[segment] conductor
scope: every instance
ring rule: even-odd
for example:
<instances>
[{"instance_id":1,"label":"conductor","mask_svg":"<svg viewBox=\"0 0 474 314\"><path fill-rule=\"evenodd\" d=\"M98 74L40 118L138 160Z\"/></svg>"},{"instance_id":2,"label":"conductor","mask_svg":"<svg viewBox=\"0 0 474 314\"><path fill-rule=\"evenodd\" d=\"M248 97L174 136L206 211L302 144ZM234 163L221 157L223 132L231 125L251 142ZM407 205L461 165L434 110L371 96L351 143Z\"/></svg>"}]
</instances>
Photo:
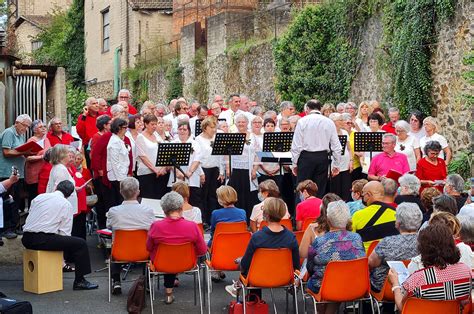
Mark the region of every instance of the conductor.
<instances>
[{"instance_id":1,"label":"conductor","mask_svg":"<svg viewBox=\"0 0 474 314\"><path fill-rule=\"evenodd\" d=\"M310 100L305 105L305 111L307 115L299 120L295 130L291 149L293 168L293 173L297 178L297 183L309 179L316 183L318 187L317 197L321 198L325 194L328 177L329 161L328 152L332 152L332 166L331 175L336 176L339 172L340 159L342 147L339 140L334 122L320 113L321 103L317 100Z\"/></svg>"}]
</instances>

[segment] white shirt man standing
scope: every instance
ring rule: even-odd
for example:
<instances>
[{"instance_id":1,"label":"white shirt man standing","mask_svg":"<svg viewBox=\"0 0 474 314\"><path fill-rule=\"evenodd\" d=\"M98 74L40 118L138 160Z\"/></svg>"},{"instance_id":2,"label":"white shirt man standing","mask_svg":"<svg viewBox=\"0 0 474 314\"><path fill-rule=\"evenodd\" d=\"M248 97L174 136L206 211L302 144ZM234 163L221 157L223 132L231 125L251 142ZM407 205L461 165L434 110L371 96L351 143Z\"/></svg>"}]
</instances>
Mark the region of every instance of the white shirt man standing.
<instances>
[{"instance_id":1,"label":"white shirt man standing","mask_svg":"<svg viewBox=\"0 0 474 314\"><path fill-rule=\"evenodd\" d=\"M229 132L234 133L238 130L235 124L235 119L238 115L243 113L240 109L239 110L241 101L240 96L237 94L231 94L228 101L229 109L225 111L224 111L219 115L219 119L226 119L229 128Z\"/></svg>"}]
</instances>

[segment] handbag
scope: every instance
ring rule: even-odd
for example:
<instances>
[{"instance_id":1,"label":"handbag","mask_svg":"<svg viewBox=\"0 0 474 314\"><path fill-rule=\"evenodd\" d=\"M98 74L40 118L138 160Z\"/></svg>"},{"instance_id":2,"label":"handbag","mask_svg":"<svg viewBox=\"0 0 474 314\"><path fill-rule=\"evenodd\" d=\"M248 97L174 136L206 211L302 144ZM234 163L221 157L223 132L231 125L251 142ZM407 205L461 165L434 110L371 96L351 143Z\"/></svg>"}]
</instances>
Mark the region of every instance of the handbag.
<instances>
[{"instance_id":1,"label":"handbag","mask_svg":"<svg viewBox=\"0 0 474 314\"><path fill-rule=\"evenodd\" d=\"M90 195L86 196L86 202L88 207L93 207L98 201L98 196L95 194Z\"/></svg>"},{"instance_id":2,"label":"handbag","mask_svg":"<svg viewBox=\"0 0 474 314\"><path fill-rule=\"evenodd\" d=\"M134 283L131 288L128 295L127 302L127 309L128 313L134 314L138 314L142 311L145 306L145 296L146 292L145 287L145 276L141 275Z\"/></svg>"},{"instance_id":3,"label":"handbag","mask_svg":"<svg viewBox=\"0 0 474 314\"><path fill-rule=\"evenodd\" d=\"M246 313L253 314L268 314L269 310L268 304L257 295L253 294L249 294L246 299ZM229 305L229 314L243 314L243 303L232 300Z\"/></svg>"}]
</instances>

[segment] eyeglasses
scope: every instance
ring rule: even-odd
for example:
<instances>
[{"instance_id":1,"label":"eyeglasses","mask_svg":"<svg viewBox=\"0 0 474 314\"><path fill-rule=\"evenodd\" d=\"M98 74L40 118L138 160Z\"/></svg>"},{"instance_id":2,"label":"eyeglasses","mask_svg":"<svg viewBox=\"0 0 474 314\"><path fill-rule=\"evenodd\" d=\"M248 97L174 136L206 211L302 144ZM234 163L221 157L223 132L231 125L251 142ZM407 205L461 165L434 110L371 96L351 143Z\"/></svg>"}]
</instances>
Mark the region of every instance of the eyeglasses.
<instances>
[{"instance_id":1,"label":"eyeglasses","mask_svg":"<svg viewBox=\"0 0 474 314\"><path fill-rule=\"evenodd\" d=\"M259 121L256 121L252 122L252 124L261 124L264 122Z\"/></svg>"},{"instance_id":2,"label":"eyeglasses","mask_svg":"<svg viewBox=\"0 0 474 314\"><path fill-rule=\"evenodd\" d=\"M128 129L128 126L121 126L122 129Z\"/></svg>"}]
</instances>

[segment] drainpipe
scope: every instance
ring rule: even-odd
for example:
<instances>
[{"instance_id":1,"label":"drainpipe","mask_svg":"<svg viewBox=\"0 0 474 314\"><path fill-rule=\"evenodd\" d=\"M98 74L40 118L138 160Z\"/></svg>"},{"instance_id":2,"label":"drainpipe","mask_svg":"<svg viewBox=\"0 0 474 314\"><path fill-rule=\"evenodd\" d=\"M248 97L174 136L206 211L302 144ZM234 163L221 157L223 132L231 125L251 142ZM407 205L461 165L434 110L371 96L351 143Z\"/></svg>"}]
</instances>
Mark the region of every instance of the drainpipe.
<instances>
[{"instance_id":1,"label":"drainpipe","mask_svg":"<svg viewBox=\"0 0 474 314\"><path fill-rule=\"evenodd\" d=\"M121 87L120 74L120 54L122 50L121 46L120 46L116 48L115 47L114 56L114 79L113 83L114 89L114 98L116 98Z\"/></svg>"}]
</instances>

